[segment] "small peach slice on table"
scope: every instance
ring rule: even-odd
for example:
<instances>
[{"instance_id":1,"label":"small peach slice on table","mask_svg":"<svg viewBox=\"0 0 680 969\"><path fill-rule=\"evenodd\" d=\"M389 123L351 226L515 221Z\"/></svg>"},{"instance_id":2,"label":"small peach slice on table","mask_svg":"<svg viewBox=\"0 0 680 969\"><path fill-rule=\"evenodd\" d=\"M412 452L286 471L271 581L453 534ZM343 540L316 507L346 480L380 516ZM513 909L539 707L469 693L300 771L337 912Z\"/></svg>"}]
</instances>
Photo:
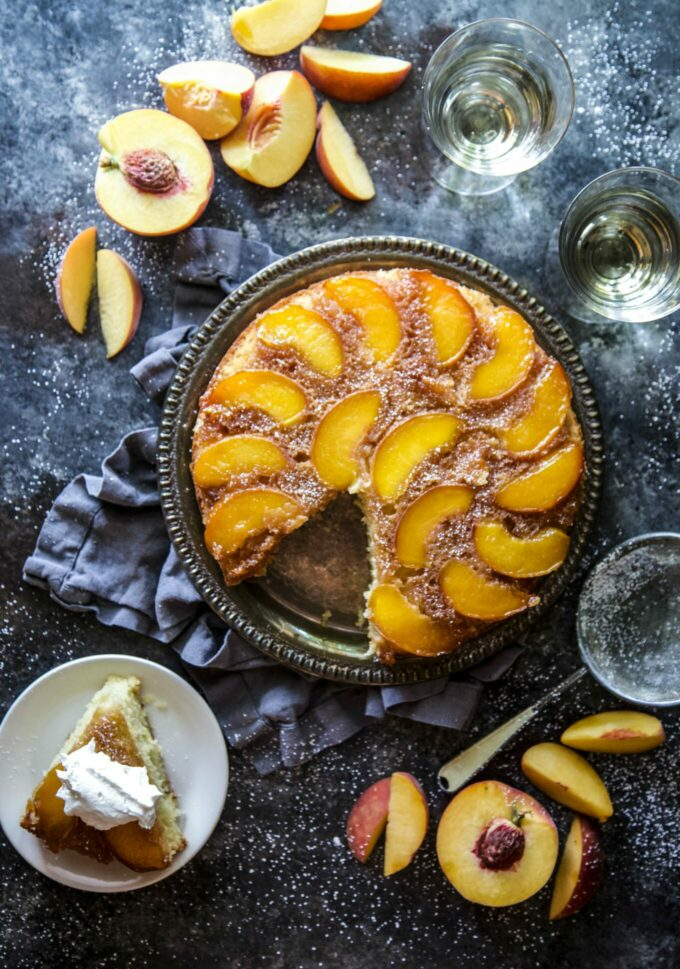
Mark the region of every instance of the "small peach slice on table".
<instances>
[{"instance_id":1,"label":"small peach slice on table","mask_svg":"<svg viewBox=\"0 0 680 969\"><path fill-rule=\"evenodd\" d=\"M373 784L361 795L352 808L347 820L346 833L348 847L356 859L363 863L367 861L384 831L387 823L390 794L391 780L388 776Z\"/></svg>"},{"instance_id":2,"label":"small peach slice on table","mask_svg":"<svg viewBox=\"0 0 680 969\"><path fill-rule=\"evenodd\" d=\"M570 541L569 536L564 532L555 528L547 528L530 537L522 538L515 536L499 521L487 520L478 522L475 526L474 535L475 546L482 561L496 572L515 578L524 578L540 576L550 573L560 566L566 557Z\"/></svg>"},{"instance_id":3,"label":"small peach slice on table","mask_svg":"<svg viewBox=\"0 0 680 969\"><path fill-rule=\"evenodd\" d=\"M199 487L210 488L225 484L232 478L241 474L253 473L272 474L285 468L288 462L285 456L279 447L265 438L244 434L225 438L205 448L198 456L193 467L194 480Z\"/></svg>"},{"instance_id":4,"label":"small peach slice on table","mask_svg":"<svg viewBox=\"0 0 680 969\"><path fill-rule=\"evenodd\" d=\"M501 620L527 608L535 601L524 591L489 578L459 559L451 559L443 568L440 575L440 584L444 595L451 607L459 614L467 617L489 621Z\"/></svg>"},{"instance_id":5,"label":"small peach slice on table","mask_svg":"<svg viewBox=\"0 0 680 969\"><path fill-rule=\"evenodd\" d=\"M302 508L296 500L281 492L273 489L249 489L229 495L215 506L206 524L205 535L206 543L214 556L233 554L250 539L265 532L289 532L300 526L306 519Z\"/></svg>"},{"instance_id":6,"label":"small peach slice on table","mask_svg":"<svg viewBox=\"0 0 680 969\"><path fill-rule=\"evenodd\" d=\"M356 320L363 332L363 342L376 361L383 362L389 360L399 345L402 336L400 320L395 304L384 289L373 280L364 277L352 276L340 276L328 280L324 285L324 292Z\"/></svg>"},{"instance_id":7,"label":"small peach slice on table","mask_svg":"<svg viewBox=\"0 0 680 969\"><path fill-rule=\"evenodd\" d=\"M564 731L560 739L563 744L581 750L608 753L639 753L655 748L665 741L665 732L662 724L655 716L631 710L617 710L599 713L580 719Z\"/></svg>"},{"instance_id":8,"label":"small peach slice on table","mask_svg":"<svg viewBox=\"0 0 680 969\"><path fill-rule=\"evenodd\" d=\"M281 309L268 311L261 317L258 327L258 337L266 345L275 348L283 348L291 350L315 371L328 377L338 377L343 370L343 350L340 337L330 323L317 312L295 304L289 304Z\"/></svg>"},{"instance_id":9,"label":"small peach slice on table","mask_svg":"<svg viewBox=\"0 0 680 969\"><path fill-rule=\"evenodd\" d=\"M244 179L269 188L278 187L291 179L303 165L313 146L316 133L317 108L314 94L307 80L298 71L275 71L263 75L256 81L250 106L237 127L220 143L221 155L226 165Z\"/></svg>"},{"instance_id":10,"label":"small peach slice on table","mask_svg":"<svg viewBox=\"0 0 680 969\"><path fill-rule=\"evenodd\" d=\"M426 565L427 546L436 529L451 517L463 514L469 509L474 493L470 488L458 485L438 485L429 489L411 503L401 516L396 532L395 545L397 558L401 564L408 568L420 569Z\"/></svg>"},{"instance_id":11,"label":"small peach slice on table","mask_svg":"<svg viewBox=\"0 0 680 969\"><path fill-rule=\"evenodd\" d=\"M492 401L501 399L513 391L526 379L533 364L536 346L532 328L521 315L508 308L499 308L492 318L495 345L493 357L475 368L470 387L470 400L475 401Z\"/></svg>"},{"instance_id":12,"label":"small peach slice on table","mask_svg":"<svg viewBox=\"0 0 680 969\"><path fill-rule=\"evenodd\" d=\"M421 462L439 448L454 445L460 434L460 422L453 416L444 412L436 413L417 415L402 422L392 429L381 441L374 454L372 473L373 486L379 497L386 502L394 500L402 493L411 474Z\"/></svg>"},{"instance_id":13,"label":"small peach slice on table","mask_svg":"<svg viewBox=\"0 0 680 969\"><path fill-rule=\"evenodd\" d=\"M436 847L439 863L448 880L462 896L472 902L493 907L509 906L523 901L535 894L548 882L558 856L558 833L552 818L542 805L527 794L496 781L481 781L465 788L453 798L442 816L437 830Z\"/></svg>"},{"instance_id":14,"label":"small peach slice on table","mask_svg":"<svg viewBox=\"0 0 680 969\"><path fill-rule=\"evenodd\" d=\"M95 191L98 203L109 217L132 232L147 236L157 236L175 233L195 222L208 204L213 187L214 173L211 156L203 140L188 123L163 111L151 109L140 109L124 113L109 121L99 130L98 137L102 148L95 181Z\"/></svg>"},{"instance_id":15,"label":"small peach slice on table","mask_svg":"<svg viewBox=\"0 0 680 969\"><path fill-rule=\"evenodd\" d=\"M369 597L369 615L372 622L387 641L407 653L424 656L438 654L450 647L452 640L451 632L445 623L434 620L420 612L404 595L396 586L386 583L375 586Z\"/></svg>"},{"instance_id":16,"label":"small peach slice on table","mask_svg":"<svg viewBox=\"0 0 680 969\"><path fill-rule=\"evenodd\" d=\"M288 52L309 38L320 26L326 10L326 0L267 0L254 6L239 7L231 16L231 29L233 37L242 48L250 53L262 56L274 56Z\"/></svg>"},{"instance_id":17,"label":"small peach slice on table","mask_svg":"<svg viewBox=\"0 0 680 969\"><path fill-rule=\"evenodd\" d=\"M563 369L557 361L553 360L535 385L528 411L512 426L502 432L501 440L505 448L512 453L529 455L547 446L555 438L562 426L568 411L571 398L571 388Z\"/></svg>"},{"instance_id":18,"label":"small peach slice on table","mask_svg":"<svg viewBox=\"0 0 680 969\"><path fill-rule=\"evenodd\" d=\"M534 466L532 470L512 479L500 488L495 495L495 503L505 509L518 512L535 512L547 510L557 505L571 493L580 479L583 469L583 451L580 443L572 442L554 451Z\"/></svg>"},{"instance_id":19,"label":"small peach slice on table","mask_svg":"<svg viewBox=\"0 0 680 969\"><path fill-rule=\"evenodd\" d=\"M368 170L356 147L355 143L329 102L324 102L318 116L318 132L316 140L316 157L322 172L329 183L338 193L353 201L367 201L375 197L375 188Z\"/></svg>"},{"instance_id":20,"label":"small peach slice on table","mask_svg":"<svg viewBox=\"0 0 680 969\"><path fill-rule=\"evenodd\" d=\"M404 82L412 66L410 62L394 58L352 51L322 48L306 45L300 49L300 62L303 72L315 88L330 97L347 102L368 102L392 93Z\"/></svg>"},{"instance_id":21,"label":"small peach slice on table","mask_svg":"<svg viewBox=\"0 0 680 969\"><path fill-rule=\"evenodd\" d=\"M296 382L285 376L269 370L250 370L237 372L218 382L210 392L208 402L232 407L251 408L266 413L276 422L283 425L293 425L301 420L306 410L306 398L304 392Z\"/></svg>"},{"instance_id":22,"label":"small peach slice on table","mask_svg":"<svg viewBox=\"0 0 680 969\"><path fill-rule=\"evenodd\" d=\"M410 773L396 772L391 775L387 826L385 843L384 874L389 876L403 869L409 865L424 839L427 832L429 813L426 797L420 784Z\"/></svg>"},{"instance_id":23,"label":"small peach slice on table","mask_svg":"<svg viewBox=\"0 0 680 969\"><path fill-rule=\"evenodd\" d=\"M549 915L551 921L578 913L592 897L597 889L601 879L604 865L604 857L601 844L601 835L597 824L587 817L577 814L573 820L567 838L555 880Z\"/></svg>"},{"instance_id":24,"label":"small peach slice on table","mask_svg":"<svg viewBox=\"0 0 680 969\"><path fill-rule=\"evenodd\" d=\"M129 344L136 332L142 308L142 294L136 275L125 259L112 250L102 249L97 253L96 264L100 323L108 358L112 358Z\"/></svg>"},{"instance_id":25,"label":"small peach slice on table","mask_svg":"<svg viewBox=\"0 0 680 969\"><path fill-rule=\"evenodd\" d=\"M157 78L161 86L166 106L170 113L191 125L203 139L210 140L224 137L237 126L250 99L255 82L255 75L246 67L224 61L209 60L178 63L162 71Z\"/></svg>"},{"instance_id":26,"label":"small peach slice on table","mask_svg":"<svg viewBox=\"0 0 680 969\"><path fill-rule=\"evenodd\" d=\"M475 329L475 313L472 307L453 284L426 271L418 274L421 296L429 321L439 363L443 366L451 366L462 356L469 344Z\"/></svg>"},{"instance_id":27,"label":"small peach slice on table","mask_svg":"<svg viewBox=\"0 0 680 969\"><path fill-rule=\"evenodd\" d=\"M349 30L364 25L380 10L383 0L328 0L324 16L320 26L324 30Z\"/></svg>"},{"instance_id":28,"label":"small peach slice on table","mask_svg":"<svg viewBox=\"0 0 680 969\"><path fill-rule=\"evenodd\" d=\"M311 460L321 479L333 490L349 490L358 480L361 470L357 452L378 415L381 399L379 391L358 391L348 396L330 408L321 419L314 435L311 448Z\"/></svg>"},{"instance_id":29,"label":"small peach slice on table","mask_svg":"<svg viewBox=\"0 0 680 969\"><path fill-rule=\"evenodd\" d=\"M523 755L521 764L523 772L534 785L556 801L576 811L604 821L613 814L613 808L609 794L602 780L594 769L583 757L572 750L557 743L545 742L530 747Z\"/></svg>"},{"instance_id":30,"label":"small peach slice on table","mask_svg":"<svg viewBox=\"0 0 680 969\"><path fill-rule=\"evenodd\" d=\"M93 227L89 227L78 234L69 245L64 254L58 272L56 283L57 298L60 309L70 326L78 333L83 334L86 325L88 307L95 276L97 229Z\"/></svg>"}]
</instances>

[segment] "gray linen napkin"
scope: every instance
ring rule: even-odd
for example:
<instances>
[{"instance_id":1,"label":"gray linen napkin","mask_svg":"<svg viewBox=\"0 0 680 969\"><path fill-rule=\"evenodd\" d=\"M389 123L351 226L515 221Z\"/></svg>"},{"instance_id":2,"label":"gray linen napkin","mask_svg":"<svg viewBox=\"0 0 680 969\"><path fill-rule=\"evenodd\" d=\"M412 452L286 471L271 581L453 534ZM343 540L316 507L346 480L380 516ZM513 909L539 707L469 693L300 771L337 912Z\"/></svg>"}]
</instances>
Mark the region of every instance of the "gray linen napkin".
<instances>
[{"instance_id":1,"label":"gray linen napkin","mask_svg":"<svg viewBox=\"0 0 680 969\"><path fill-rule=\"evenodd\" d=\"M485 682L496 680L512 664L521 647L512 647L461 675L406 687L371 688L339 685L298 674L268 658L225 626L204 604L182 567L169 540L159 503L155 465L157 427L129 432L103 464L100 475L80 474L62 491L47 516L33 552L24 565L24 580L47 590L65 609L94 612L102 624L130 629L173 646L208 699L233 747L244 749L260 773L301 764L319 752L342 741L388 713L434 725L462 730L471 722ZM147 395L160 404L176 366L195 328L229 291L276 258L269 247L222 229L194 229L181 236L175 254L176 296L173 329L148 341L143 359L130 371Z\"/></svg>"}]
</instances>

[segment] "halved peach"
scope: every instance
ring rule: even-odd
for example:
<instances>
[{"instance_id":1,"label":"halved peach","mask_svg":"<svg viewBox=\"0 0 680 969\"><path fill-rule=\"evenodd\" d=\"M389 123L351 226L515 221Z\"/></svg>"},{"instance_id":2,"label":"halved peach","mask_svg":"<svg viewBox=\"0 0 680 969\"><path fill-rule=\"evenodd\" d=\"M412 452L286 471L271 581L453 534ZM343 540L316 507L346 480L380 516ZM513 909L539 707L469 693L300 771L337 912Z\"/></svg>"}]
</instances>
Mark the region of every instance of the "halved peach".
<instances>
[{"instance_id":1,"label":"halved peach","mask_svg":"<svg viewBox=\"0 0 680 969\"><path fill-rule=\"evenodd\" d=\"M456 612L466 617L490 621L501 620L525 609L536 601L522 590L487 577L463 561L454 558L448 561L440 573L440 584L445 598Z\"/></svg>"},{"instance_id":2,"label":"halved peach","mask_svg":"<svg viewBox=\"0 0 680 969\"><path fill-rule=\"evenodd\" d=\"M409 568L419 569L425 566L428 543L436 529L451 517L465 513L470 506L474 493L470 488L459 485L438 485L429 489L412 502L402 515L397 528L395 539L396 556L400 563Z\"/></svg>"},{"instance_id":3,"label":"halved peach","mask_svg":"<svg viewBox=\"0 0 680 969\"><path fill-rule=\"evenodd\" d=\"M535 465L532 470L512 479L496 492L495 501L499 506L512 511L523 512L534 512L547 510L555 506L567 497L575 487L581 476L584 464L582 446L577 442L571 442L554 451Z\"/></svg>"},{"instance_id":4,"label":"halved peach","mask_svg":"<svg viewBox=\"0 0 680 969\"><path fill-rule=\"evenodd\" d=\"M494 314L491 323L494 335L494 354L489 360L481 364L475 369L470 386L470 398L474 401L491 401L501 399L513 391L526 379L533 364L536 346L532 328L520 314L506 307L500 307Z\"/></svg>"},{"instance_id":5,"label":"halved peach","mask_svg":"<svg viewBox=\"0 0 680 969\"><path fill-rule=\"evenodd\" d=\"M474 332L476 318L474 310L453 284L427 271L416 274L422 299L429 321L439 363L444 366L451 366L461 357L467 348Z\"/></svg>"},{"instance_id":6,"label":"halved peach","mask_svg":"<svg viewBox=\"0 0 680 969\"><path fill-rule=\"evenodd\" d=\"M267 0L256 5L240 7L231 16L231 28L234 39L244 49L250 53L263 56L273 56L290 51L306 40L319 28L326 10L326 0Z\"/></svg>"},{"instance_id":7,"label":"halved peach","mask_svg":"<svg viewBox=\"0 0 680 969\"><path fill-rule=\"evenodd\" d=\"M349 102L367 102L390 94L403 83L411 69L411 63L400 59L353 51L322 48L306 45L300 50L300 64L305 75L318 90L333 98Z\"/></svg>"},{"instance_id":8,"label":"halved peach","mask_svg":"<svg viewBox=\"0 0 680 969\"><path fill-rule=\"evenodd\" d=\"M124 113L107 122L99 131L98 138L102 148L95 181L95 192L98 203L111 219L133 232L147 236L159 236L175 233L195 222L208 204L213 187L214 173L211 156L203 140L188 123L163 111L151 109L140 109Z\"/></svg>"},{"instance_id":9,"label":"halved peach","mask_svg":"<svg viewBox=\"0 0 680 969\"><path fill-rule=\"evenodd\" d=\"M279 309L272 310L264 314L260 319L257 330L259 339L268 346L287 349L293 352L315 371L328 377L337 377L342 372L344 357L342 345L339 335L328 321L318 313L302 306L291 303Z\"/></svg>"},{"instance_id":10,"label":"halved peach","mask_svg":"<svg viewBox=\"0 0 680 969\"><path fill-rule=\"evenodd\" d=\"M252 99L247 112L237 127L221 142L220 149L225 164L243 178L265 187L278 187L292 178L304 164L314 144L317 112L315 96L307 80L298 71L275 71L263 75L256 81Z\"/></svg>"},{"instance_id":11,"label":"halved peach","mask_svg":"<svg viewBox=\"0 0 680 969\"><path fill-rule=\"evenodd\" d=\"M87 320L87 313L95 275L97 229L94 227L89 227L78 234L68 246L61 261L56 280L56 290L59 307L70 326L78 333L84 333Z\"/></svg>"},{"instance_id":12,"label":"halved peach","mask_svg":"<svg viewBox=\"0 0 680 969\"><path fill-rule=\"evenodd\" d=\"M203 139L211 140L224 137L237 126L251 98L255 82L255 75L247 67L223 61L207 60L180 63L167 68L158 75L157 79L161 86L166 106L170 113L191 125Z\"/></svg>"},{"instance_id":13,"label":"halved peach","mask_svg":"<svg viewBox=\"0 0 680 969\"><path fill-rule=\"evenodd\" d=\"M538 788L556 801L578 812L595 817L601 821L607 820L613 813L613 808L609 794L600 776L588 762L573 750L556 743L544 742L530 747L524 754L521 762L522 770L530 781Z\"/></svg>"},{"instance_id":14,"label":"halved peach","mask_svg":"<svg viewBox=\"0 0 680 969\"><path fill-rule=\"evenodd\" d=\"M193 466L194 481L200 487L209 488L222 486L235 476L249 473L272 474L285 468L288 462L285 455L277 445L265 438L252 435L243 434L225 438L210 445L199 454Z\"/></svg>"},{"instance_id":15,"label":"halved peach","mask_svg":"<svg viewBox=\"0 0 680 969\"><path fill-rule=\"evenodd\" d=\"M380 10L383 0L328 0L324 16L320 26L324 30L349 30L364 25Z\"/></svg>"},{"instance_id":16,"label":"halved peach","mask_svg":"<svg viewBox=\"0 0 680 969\"><path fill-rule=\"evenodd\" d=\"M369 390L353 393L332 406L324 415L318 425L311 446L311 460L323 482L335 490L350 490L361 474L361 465L357 452L378 415L381 399L379 391Z\"/></svg>"},{"instance_id":17,"label":"halved peach","mask_svg":"<svg viewBox=\"0 0 680 969\"><path fill-rule=\"evenodd\" d=\"M546 528L528 538L521 538L514 535L499 521L487 520L478 522L475 526L474 535L475 546L482 561L495 571L514 578L523 578L541 576L552 572L562 564L569 548L570 539L566 533L556 528Z\"/></svg>"},{"instance_id":18,"label":"halved peach","mask_svg":"<svg viewBox=\"0 0 680 969\"><path fill-rule=\"evenodd\" d=\"M112 250L102 249L97 254L96 262L99 318L108 358L113 357L128 345L136 333L142 309L142 293L135 273L124 258Z\"/></svg>"},{"instance_id":19,"label":"halved peach","mask_svg":"<svg viewBox=\"0 0 680 969\"><path fill-rule=\"evenodd\" d=\"M384 583L374 587L369 597L369 618L386 640L405 652L419 656L435 655L450 647L452 640L451 631L445 623L434 620L422 613L405 596L395 585Z\"/></svg>"},{"instance_id":20,"label":"halved peach","mask_svg":"<svg viewBox=\"0 0 680 969\"><path fill-rule=\"evenodd\" d=\"M571 398L571 388L564 370L557 361L552 360L534 387L529 409L514 425L504 430L501 435L502 442L507 450L517 454L530 454L547 446L556 437L564 422L568 411Z\"/></svg>"},{"instance_id":21,"label":"halved peach","mask_svg":"<svg viewBox=\"0 0 680 969\"><path fill-rule=\"evenodd\" d=\"M363 863L368 860L384 830L387 823L390 798L391 778L387 777L376 782L363 792L352 808L347 820L346 835L349 849L356 859Z\"/></svg>"},{"instance_id":22,"label":"halved peach","mask_svg":"<svg viewBox=\"0 0 680 969\"><path fill-rule=\"evenodd\" d=\"M578 814L573 818L555 880L549 915L550 920L571 916L581 910L594 894L601 879L604 861L599 826L589 818Z\"/></svg>"},{"instance_id":23,"label":"halved peach","mask_svg":"<svg viewBox=\"0 0 680 969\"><path fill-rule=\"evenodd\" d=\"M328 101L324 103L318 115L318 132L316 142L316 156L322 172L332 187L343 196L355 201L367 201L375 197L375 188L368 170L357 149L354 141Z\"/></svg>"},{"instance_id":24,"label":"halved peach","mask_svg":"<svg viewBox=\"0 0 680 969\"><path fill-rule=\"evenodd\" d=\"M332 278L324 282L324 290L341 308L355 319L363 332L363 342L370 352L374 360L382 362L388 361L399 345L402 335L400 320L395 304L385 290L375 281L365 277L344 275Z\"/></svg>"},{"instance_id":25,"label":"halved peach","mask_svg":"<svg viewBox=\"0 0 680 969\"><path fill-rule=\"evenodd\" d=\"M270 370L248 370L235 373L218 382L210 392L209 402L233 407L250 408L266 413L275 421L283 425L292 425L298 423L305 414L307 402L302 388L292 379Z\"/></svg>"},{"instance_id":26,"label":"halved peach","mask_svg":"<svg viewBox=\"0 0 680 969\"><path fill-rule=\"evenodd\" d=\"M373 486L377 494L383 501L388 502L398 497L405 488L409 478L419 464L438 449L455 444L461 432L460 422L452 415L442 411L414 416L405 420L392 429L381 441L374 454L372 473Z\"/></svg>"},{"instance_id":27,"label":"halved peach","mask_svg":"<svg viewBox=\"0 0 680 969\"><path fill-rule=\"evenodd\" d=\"M288 533L303 524L306 517L300 504L293 498L277 490L260 488L246 490L229 495L216 505L206 523L205 540L211 552L216 558L236 552L250 539L265 532Z\"/></svg>"},{"instance_id":28,"label":"halved peach","mask_svg":"<svg viewBox=\"0 0 680 969\"><path fill-rule=\"evenodd\" d=\"M389 876L408 866L424 840L427 830L429 818L429 811L426 797L420 784L410 773L396 772L391 775L387 825L385 842L384 875Z\"/></svg>"},{"instance_id":29,"label":"halved peach","mask_svg":"<svg viewBox=\"0 0 680 969\"><path fill-rule=\"evenodd\" d=\"M614 710L591 715L577 721L564 731L560 739L563 744L582 750L617 754L643 752L661 745L665 740L665 732L660 720L650 714L629 710Z\"/></svg>"}]
</instances>

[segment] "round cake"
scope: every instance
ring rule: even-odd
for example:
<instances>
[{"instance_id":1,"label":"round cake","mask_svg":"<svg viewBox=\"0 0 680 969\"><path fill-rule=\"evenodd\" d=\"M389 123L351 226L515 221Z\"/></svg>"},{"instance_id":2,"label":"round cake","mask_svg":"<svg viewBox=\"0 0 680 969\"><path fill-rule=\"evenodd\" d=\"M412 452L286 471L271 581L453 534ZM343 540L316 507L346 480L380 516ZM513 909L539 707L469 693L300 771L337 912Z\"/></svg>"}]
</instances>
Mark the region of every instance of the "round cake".
<instances>
[{"instance_id":1,"label":"round cake","mask_svg":"<svg viewBox=\"0 0 680 969\"><path fill-rule=\"evenodd\" d=\"M373 580L365 595L370 640L377 656L388 663L399 653L427 656L448 652L503 619L535 606L540 600L534 590L538 578L560 567L569 549L569 531L578 511L584 462L581 430L571 407L571 388L562 367L536 343L532 327L513 309L493 302L490 297L424 270L401 268L337 275L286 297L251 322L222 359L201 399L193 437L192 473L208 546L229 585L263 574L279 543L344 491L355 495L364 516Z\"/></svg>"}]
</instances>

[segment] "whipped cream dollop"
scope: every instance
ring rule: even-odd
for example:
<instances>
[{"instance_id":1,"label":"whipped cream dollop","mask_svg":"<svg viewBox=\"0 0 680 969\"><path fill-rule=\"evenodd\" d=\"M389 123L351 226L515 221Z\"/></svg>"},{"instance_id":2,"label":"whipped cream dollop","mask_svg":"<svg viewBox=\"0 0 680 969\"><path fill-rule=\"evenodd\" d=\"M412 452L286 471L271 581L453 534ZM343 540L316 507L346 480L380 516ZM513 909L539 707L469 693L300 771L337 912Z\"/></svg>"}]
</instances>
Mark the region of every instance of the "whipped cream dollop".
<instances>
[{"instance_id":1,"label":"whipped cream dollop","mask_svg":"<svg viewBox=\"0 0 680 969\"><path fill-rule=\"evenodd\" d=\"M96 751L94 738L86 745L62 757L62 769L57 770L57 775L62 783L56 795L63 800L65 814L79 817L87 824L99 830L106 830L131 821L137 821L144 829L150 829L156 821L156 805L163 793L150 782L146 768L125 765L112 760L106 753Z\"/></svg>"}]
</instances>

